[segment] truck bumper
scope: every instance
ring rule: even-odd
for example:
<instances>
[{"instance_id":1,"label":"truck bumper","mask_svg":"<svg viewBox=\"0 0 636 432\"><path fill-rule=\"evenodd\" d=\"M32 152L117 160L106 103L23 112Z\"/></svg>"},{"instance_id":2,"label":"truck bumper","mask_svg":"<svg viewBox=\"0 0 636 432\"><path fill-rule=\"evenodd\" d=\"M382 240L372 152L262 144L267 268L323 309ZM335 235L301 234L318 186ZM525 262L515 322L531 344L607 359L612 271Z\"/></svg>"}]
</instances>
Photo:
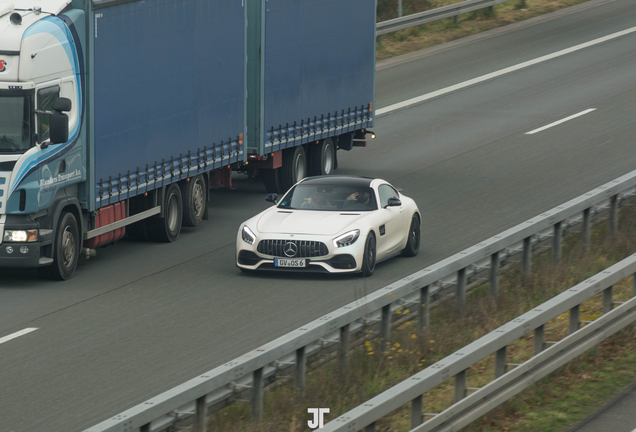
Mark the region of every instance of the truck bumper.
<instances>
[{"instance_id":1,"label":"truck bumper","mask_svg":"<svg viewBox=\"0 0 636 432\"><path fill-rule=\"evenodd\" d=\"M39 233L37 242L5 242L0 234L0 268L34 268L50 264L52 260L49 258L43 258L42 251L49 249L52 242L52 230L40 230L40 225L25 215L7 215L2 218L3 226L0 230L3 233L8 230L30 230L37 229Z\"/></svg>"}]
</instances>

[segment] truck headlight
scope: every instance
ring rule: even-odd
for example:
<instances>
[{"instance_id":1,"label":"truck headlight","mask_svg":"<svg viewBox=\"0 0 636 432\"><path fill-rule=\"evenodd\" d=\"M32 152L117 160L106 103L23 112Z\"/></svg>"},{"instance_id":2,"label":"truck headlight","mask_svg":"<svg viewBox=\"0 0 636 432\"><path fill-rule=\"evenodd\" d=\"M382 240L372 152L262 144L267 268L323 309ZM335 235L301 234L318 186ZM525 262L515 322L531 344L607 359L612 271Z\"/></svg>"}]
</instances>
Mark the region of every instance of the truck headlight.
<instances>
[{"instance_id":1,"label":"truck headlight","mask_svg":"<svg viewBox=\"0 0 636 432\"><path fill-rule=\"evenodd\" d=\"M242 240L251 245L255 242L256 238L255 234L246 226L243 226L242 231Z\"/></svg>"},{"instance_id":2,"label":"truck headlight","mask_svg":"<svg viewBox=\"0 0 636 432\"><path fill-rule=\"evenodd\" d=\"M334 239L333 242L334 246L338 248L341 247L345 247L350 245L356 242L360 234L360 230L353 230L342 235Z\"/></svg>"},{"instance_id":3,"label":"truck headlight","mask_svg":"<svg viewBox=\"0 0 636 432\"><path fill-rule=\"evenodd\" d=\"M4 230L3 241L6 242L36 242L38 238L38 230Z\"/></svg>"}]
</instances>

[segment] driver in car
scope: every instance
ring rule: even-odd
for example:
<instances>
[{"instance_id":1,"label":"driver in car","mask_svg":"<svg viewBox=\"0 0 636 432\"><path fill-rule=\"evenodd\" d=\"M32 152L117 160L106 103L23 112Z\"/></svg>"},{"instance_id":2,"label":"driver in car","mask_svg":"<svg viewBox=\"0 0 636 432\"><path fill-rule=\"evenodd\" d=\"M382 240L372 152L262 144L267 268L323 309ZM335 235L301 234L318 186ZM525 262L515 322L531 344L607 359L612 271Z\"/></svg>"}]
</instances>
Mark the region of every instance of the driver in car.
<instances>
[{"instance_id":1,"label":"driver in car","mask_svg":"<svg viewBox=\"0 0 636 432\"><path fill-rule=\"evenodd\" d=\"M301 204L301 208L314 209L321 209L327 206L328 204L325 194L317 190L313 192L309 198L304 198L304 202Z\"/></svg>"},{"instance_id":2,"label":"driver in car","mask_svg":"<svg viewBox=\"0 0 636 432\"><path fill-rule=\"evenodd\" d=\"M354 209L358 208L359 209L363 207L369 210L370 200L370 194L368 190L359 190L349 195L345 200L343 205L343 209Z\"/></svg>"}]
</instances>

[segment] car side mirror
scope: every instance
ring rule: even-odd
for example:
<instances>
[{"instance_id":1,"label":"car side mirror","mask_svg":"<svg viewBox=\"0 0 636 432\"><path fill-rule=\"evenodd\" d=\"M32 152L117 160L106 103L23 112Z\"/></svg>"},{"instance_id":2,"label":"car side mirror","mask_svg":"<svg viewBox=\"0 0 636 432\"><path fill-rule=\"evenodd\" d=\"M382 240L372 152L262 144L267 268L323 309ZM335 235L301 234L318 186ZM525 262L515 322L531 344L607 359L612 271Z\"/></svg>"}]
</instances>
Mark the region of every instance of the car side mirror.
<instances>
[{"instance_id":1,"label":"car side mirror","mask_svg":"<svg viewBox=\"0 0 636 432\"><path fill-rule=\"evenodd\" d=\"M68 115L63 113L65 111L70 111L72 105L70 99L61 97L53 103L53 113L50 117L50 142L53 144L58 144L68 142Z\"/></svg>"},{"instance_id":2,"label":"car side mirror","mask_svg":"<svg viewBox=\"0 0 636 432\"><path fill-rule=\"evenodd\" d=\"M387 203L386 207L398 207L402 205L401 201L397 198L389 198Z\"/></svg>"},{"instance_id":3,"label":"car side mirror","mask_svg":"<svg viewBox=\"0 0 636 432\"><path fill-rule=\"evenodd\" d=\"M277 198L278 198L277 194L273 193L272 194L268 194L265 199L267 202L271 202L275 204L277 203Z\"/></svg>"}]
</instances>

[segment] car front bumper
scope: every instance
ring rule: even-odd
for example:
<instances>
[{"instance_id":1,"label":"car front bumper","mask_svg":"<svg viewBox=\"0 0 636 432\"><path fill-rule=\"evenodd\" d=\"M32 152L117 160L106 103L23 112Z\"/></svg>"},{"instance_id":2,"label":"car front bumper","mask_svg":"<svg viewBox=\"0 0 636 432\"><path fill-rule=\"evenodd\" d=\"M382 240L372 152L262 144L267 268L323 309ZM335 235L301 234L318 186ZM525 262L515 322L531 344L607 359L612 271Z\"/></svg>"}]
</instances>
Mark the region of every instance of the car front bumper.
<instances>
[{"instance_id":1,"label":"car front bumper","mask_svg":"<svg viewBox=\"0 0 636 432\"><path fill-rule=\"evenodd\" d=\"M313 235L265 234L256 233L257 237L253 245L243 241L240 230L237 237L236 260L237 267L248 270L261 270L293 272L351 273L361 271L364 246L366 239L362 234L354 244L344 247L336 247L333 243L333 237L317 236ZM281 253L274 255L261 252L258 247L259 242L269 240L275 240L281 242L322 242L327 247L327 253L321 256L308 257L303 255L290 257ZM275 258L286 259L305 259L306 267L276 267Z\"/></svg>"}]
</instances>

